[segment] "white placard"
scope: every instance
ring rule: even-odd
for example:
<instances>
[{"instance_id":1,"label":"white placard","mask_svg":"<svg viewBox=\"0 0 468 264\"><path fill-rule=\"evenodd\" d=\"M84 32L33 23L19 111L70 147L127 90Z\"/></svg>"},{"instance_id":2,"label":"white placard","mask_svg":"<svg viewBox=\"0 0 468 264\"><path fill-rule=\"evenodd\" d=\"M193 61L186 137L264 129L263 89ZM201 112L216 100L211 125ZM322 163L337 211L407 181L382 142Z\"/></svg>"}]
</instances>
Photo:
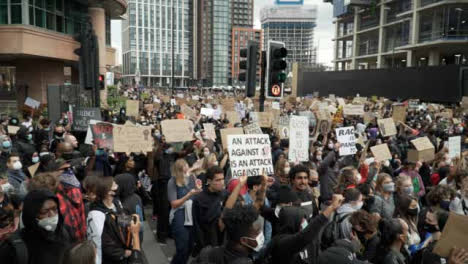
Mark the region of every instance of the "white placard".
<instances>
[{"instance_id":1,"label":"white placard","mask_svg":"<svg viewBox=\"0 0 468 264\"><path fill-rule=\"evenodd\" d=\"M184 94L179 93L178 95L177 93L177 97L183 99L184 99Z\"/></svg>"},{"instance_id":2,"label":"white placard","mask_svg":"<svg viewBox=\"0 0 468 264\"><path fill-rule=\"evenodd\" d=\"M245 173L247 177L263 175L264 170L266 175L272 175L274 174L272 162L271 147L269 137L268 135L260 134L258 135L228 135L228 147L231 172L233 178L237 178Z\"/></svg>"},{"instance_id":3,"label":"white placard","mask_svg":"<svg viewBox=\"0 0 468 264\"><path fill-rule=\"evenodd\" d=\"M449 154L450 158L456 158L460 156L461 152L461 138L460 136L457 136L453 137L449 137L449 142L448 140L449 148Z\"/></svg>"},{"instance_id":4,"label":"white placard","mask_svg":"<svg viewBox=\"0 0 468 264\"><path fill-rule=\"evenodd\" d=\"M247 134L263 134L263 133L261 129L258 124L259 123L254 123L244 126L244 133Z\"/></svg>"},{"instance_id":5,"label":"white placard","mask_svg":"<svg viewBox=\"0 0 468 264\"><path fill-rule=\"evenodd\" d=\"M339 150L339 155L342 156L353 155L357 152L356 145L355 131L354 127L350 126L352 127L337 128L336 131L337 139L341 146Z\"/></svg>"},{"instance_id":6,"label":"white placard","mask_svg":"<svg viewBox=\"0 0 468 264\"><path fill-rule=\"evenodd\" d=\"M309 122L308 117L304 116L291 116L290 120L289 129L290 133L289 138L289 161L294 163L298 162L309 161Z\"/></svg>"},{"instance_id":7,"label":"white placard","mask_svg":"<svg viewBox=\"0 0 468 264\"><path fill-rule=\"evenodd\" d=\"M177 105L176 99L171 99L170 102L171 106L173 106Z\"/></svg>"},{"instance_id":8,"label":"white placard","mask_svg":"<svg viewBox=\"0 0 468 264\"><path fill-rule=\"evenodd\" d=\"M272 109L279 110L280 110L280 103L275 101L276 102L272 102Z\"/></svg>"},{"instance_id":9,"label":"white placard","mask_svg":"<svg viewBox=\"0 0 468 264\"><path fill-rule=\"evenodd\" d=\"M201 110L200 114L203 115L207 116L208 117L213 117L214 113L214 109L208 108L201 108Z\"/></svg>"},{"instance_id":10,"label":"white placard","mask_svg":"<svg viewBox=\"0 0 468 264\"><path fill-rule=\"evenodd\" d=\"M41 103L38 101L29 97L27 97L25 101L25 105L26 105L34 109L38 109L39 108Z\"/></svg>"}]
</instances>

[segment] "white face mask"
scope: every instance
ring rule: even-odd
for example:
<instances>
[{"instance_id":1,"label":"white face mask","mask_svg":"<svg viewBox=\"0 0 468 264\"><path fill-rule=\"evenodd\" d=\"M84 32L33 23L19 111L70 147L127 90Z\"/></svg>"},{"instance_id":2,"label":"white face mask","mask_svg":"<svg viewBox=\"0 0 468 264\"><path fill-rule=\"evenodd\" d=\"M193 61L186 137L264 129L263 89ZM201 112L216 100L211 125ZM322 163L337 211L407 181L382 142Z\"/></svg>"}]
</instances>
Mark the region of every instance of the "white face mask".
<instances>
[{"instance_id":1,"label":"white face mask","mask_svg":"<svg viewBox=\"0 0 468 264\"><path fill-rule=\"evenodd\" d=\"M285 167L284 170L285 175L288 175L290 171L290 167Z\"/></svg>"},{"instance_id":2,"label":"white face mask","mask_svg":"<svg viewBox=\"0 0 468 264\"><path fill-rule=\"evenodd\" d=\"M39 158L40 157L36 156L32 158L32 162L34 163L38 163L39 162Z\"/></svg>"},{"instance_id":3,"label":"white face mask","mask_svg":"<svg viewBox=\"0 0 468 264\"><path fill-rule=\"evenodd\" d=\"M301 230L304 230L306 227L307 229L308 223L305 219L302 221L301 228Z\"/></svg>"},{"instance_id":4,"label":"white face mask","mask_svg":"<svg viewBox=\"0 0 468 264\"><path fill-rule=\"evenodd\" d=\"M357 184L359 184L361 182L362 178L361 174L359 172L356 176Z\"/></svg>"},{"instance_id":5,"label":"white face mask","mask_svg":"<svg viewBox=\"0 0 468 264\"><path fill-rule=\"evenodd\" d=\"M329 149L333 149L333 145L334 147L333 143L329 143L328 146Z\"/></svg>"},{"instance_id":6,"label":"white face mask","mask_svg":"<svg viewBox=\"0 0 468 264\"><path fill-rule=\"evenodd\" d=\"M391 161L388 160L384 161L384 165L385 167L389 167L390 166L390 162Z\"/></svg>"},{"instance_id":7,"label":"white face mask","mask_svg":"<svg viewBox=\"0 0 468 264\"><path fill-rule=\"evenodd\" d=\"M22 163L20 161L16 161L13 165L13 169L15 170L19 170L22 169Z\"/></svg>"},{"instance_id":8,"label":"white face mask","mask_svg":"<svg viewBox=\"0 0 468 264\"><path fill-rule=\"evenodd\" d=\"M0 189L1 187L3 193L8 193L10 190L14 190L14 188L11 184L7 182L7 183L4 184L0 186Z\"/></svg>"},{"instance_id":9,"label":"white face mask","mask_svg":"<svg viewBox=\"0 0 468 264\"><path fill-rule=\"evenodd\" d=\"M37 221L39 226L47 231L49 231L54 232L56 229L59 221L59 217L57 213L55 216L46 218Z\"/></svg>"},{"instance_id":10,"label":"white face mask","mask_svg":"<svg viewBox=\"0 0 468 264\"><path fill-rule=\"evenodd\" d=\"M205 158L206 157L207 158L210 154L210 152L203 152Z\"/></svg>"},{"instance_id":11,"label":"white face mask","mask_svg":"<svg viewBox=\"0 0 468 264\"><path fill-rule=\"evenodd\" d=\"M357 211L358 210L360 210L361 209L363 205L363 201L361 201L356 204L352 205L352 208Z\"/></svg>"},{"instance_id":12,"label":"white face mask","mask_svg":"<svg viewBox=\"0 0 468 264\"><path fill-rule=\"evenodd\" d=\"M277 205L275 208L275 211L274 212L276 217L279 218L279 214L282 208L282 207Z\"/></svg>"},{"instance_id":13,"label":"white face mask","mask_svg":"<svg viewBox=\"0 0 468 264\"><path fill-rule=\"evenodd\" d=\"M243 244L246 246L250 248L256 252L259 252L262 248L264 244L264 236L263 232L260 232L256 238L254 239L246 237L247 239L251 240L255 240L257 242L257 246L254 248L246 244Z\"/></svg>"}]
</instances>

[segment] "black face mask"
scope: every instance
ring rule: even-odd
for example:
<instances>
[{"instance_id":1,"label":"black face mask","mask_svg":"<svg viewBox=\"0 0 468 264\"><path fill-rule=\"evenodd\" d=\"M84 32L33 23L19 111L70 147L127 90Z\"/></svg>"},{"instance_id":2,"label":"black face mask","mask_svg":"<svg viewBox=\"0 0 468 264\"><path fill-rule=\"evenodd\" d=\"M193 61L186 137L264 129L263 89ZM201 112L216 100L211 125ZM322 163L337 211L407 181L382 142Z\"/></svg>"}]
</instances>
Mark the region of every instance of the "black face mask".
<instances>
[{"instance_id":1,"label":"black face mask","mask_svg":"<svg viewBox=\"0 0 468 264\"><path fill-rule=\"evenodd\" d=\"M62 158L65 160L72 160L74 158L74 154L70 152L68 153L64 153L62 154Z\"/></svg>"},{"instance_id":2,"label":"black face mask","mask_svg":"<svg viewBox=\"0 0 468 264\"><path fill-rule=\"evenodd\" d=\"M408 209L407 212L408 215L413 217L418 215L418 208L413 208L415 209Z\"/></svg>"},{"instance_id":3,"label":"black face mask","mask_svg":"<svg viewBox=\"0 0 468 264\"><path fill-rule=\"evenodd\" d=\"M365 242L366 240L365 236L366 232L360 231L357 230L353 228L353 230L356 234L361 242Z\"/></svg>"},{"instance_id":4,"label":"black face mask","mask_svg":"<svg viewBox=\"0 0 468 264\"><path fill-rule=\"evenodd\" d=\"M54 135L58 137L63 137L64 133L65 132L54 132Z\"/></svg>"},{"instance_id":5,"label":"black face mask","mask_svg":"<svg viewBox=\"0 0 468 264\"><path fill-rule=\"evenodd\" d=\"M313 188L318 186L318 183L320 182L316 181L311 181L310 183L309 181L309 186Z\"/></svg>"}]
</instances>

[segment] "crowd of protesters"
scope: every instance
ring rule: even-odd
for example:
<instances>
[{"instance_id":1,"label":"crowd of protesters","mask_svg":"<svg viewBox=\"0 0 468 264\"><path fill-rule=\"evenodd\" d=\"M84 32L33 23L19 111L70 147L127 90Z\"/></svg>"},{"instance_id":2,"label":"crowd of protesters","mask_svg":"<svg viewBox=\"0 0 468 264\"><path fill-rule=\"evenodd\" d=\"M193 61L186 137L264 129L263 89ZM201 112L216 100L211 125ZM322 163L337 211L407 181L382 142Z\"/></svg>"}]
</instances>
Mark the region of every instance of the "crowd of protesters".
<instances>
[{"instance_id":1,"label":"crowd of protesters","mask_svg":"<svg viewBox=\"0 0 468 264\"><path fill-rule=\"evenodd\" d=\"M193 141L167 143L161 129L161 121L168 119L187 119L172 95L167 103L154 91L142 100L140 91L129 89L123 92L128 98L141 100L141 105L157 103L159 107L150 111L142 107L139 118L128 118L123 108L115 114L103 109L103 121L122 124L128 121L152 128L154 147L151 153L118 153L83 143L87 133L74 131L66 113L58 120L49 120L45 117L34 117L28 113L19 117L3 115L0 121L0 263L34 263L61 264L144 263L141 247L143 239L154 234L143 234L143 221L157 221L156 238L161 245L174 238L176 251L170 262L175 264L196 263L318 263L431 264L436 263L461 264L468 263L468 248L452 248L450 255L444 258L432 252L440 238L450 213L468 216L468 174L465 149L468 143L468 122L463 113L454 109L454 119L436 115L439 111L431 111L421 103L417 109L408 108L405 123L399 126L397 135L389 137L381 135L375 119L367 123L359 116L335 116L331 130L317 134L314 125L310 127L309 161L292 163L288 160L289 140L279 136L274 128L262 128L263 133L270 135L274 175L231 177L229 154L222 145L220 130L229 126L242 127L252 122L250 114L256 104L244 103L242 96L231 95L241 106L241 122L232 124L223 113L217 118L200 115L200 109L225 96L221 92L198 95L191 107L198 114L194 121ZM357 144L357 154L341 157L335 127L353 126L366 145ZM412 139L427 136L435 147L434 160L411 162L407 158ZM301 100L281 104L279 114L292 116L312 108ZM392 116L392 103L369 101L366 107L367 112L379 112L382 118ZM369 148L387 143L392 155L391 160L376 162ZM457 157L450 157L447 142L451 136L461 136L461 154ZM215 124L217 138L210 138L203 128L204 123ZM335 101L322 99L331 104L339 108ZM153 214L146 219L145 208ZM8 131L15 127L20 130Z\"/></svg>"}]
</instances>

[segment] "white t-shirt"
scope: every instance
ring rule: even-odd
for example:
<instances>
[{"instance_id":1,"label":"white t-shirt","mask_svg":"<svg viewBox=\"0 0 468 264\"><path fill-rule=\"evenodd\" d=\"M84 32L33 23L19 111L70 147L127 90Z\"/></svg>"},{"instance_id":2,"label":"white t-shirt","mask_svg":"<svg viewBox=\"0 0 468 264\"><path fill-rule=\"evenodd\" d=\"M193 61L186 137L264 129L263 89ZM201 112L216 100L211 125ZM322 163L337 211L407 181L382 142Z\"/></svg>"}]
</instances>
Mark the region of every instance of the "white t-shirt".
<instances>
[{"instance_id":1,"label":"white t-shirt","mask_svg":"<svg viewBox=\"0 0 468 264\"><path fill-rule=\"evenodd\" d=\"M450 211L460 215L468 215L468 198L464 197L465 198L461 198L457 197L451 202L450 207Z\"/></svg>"}]
</instances>

